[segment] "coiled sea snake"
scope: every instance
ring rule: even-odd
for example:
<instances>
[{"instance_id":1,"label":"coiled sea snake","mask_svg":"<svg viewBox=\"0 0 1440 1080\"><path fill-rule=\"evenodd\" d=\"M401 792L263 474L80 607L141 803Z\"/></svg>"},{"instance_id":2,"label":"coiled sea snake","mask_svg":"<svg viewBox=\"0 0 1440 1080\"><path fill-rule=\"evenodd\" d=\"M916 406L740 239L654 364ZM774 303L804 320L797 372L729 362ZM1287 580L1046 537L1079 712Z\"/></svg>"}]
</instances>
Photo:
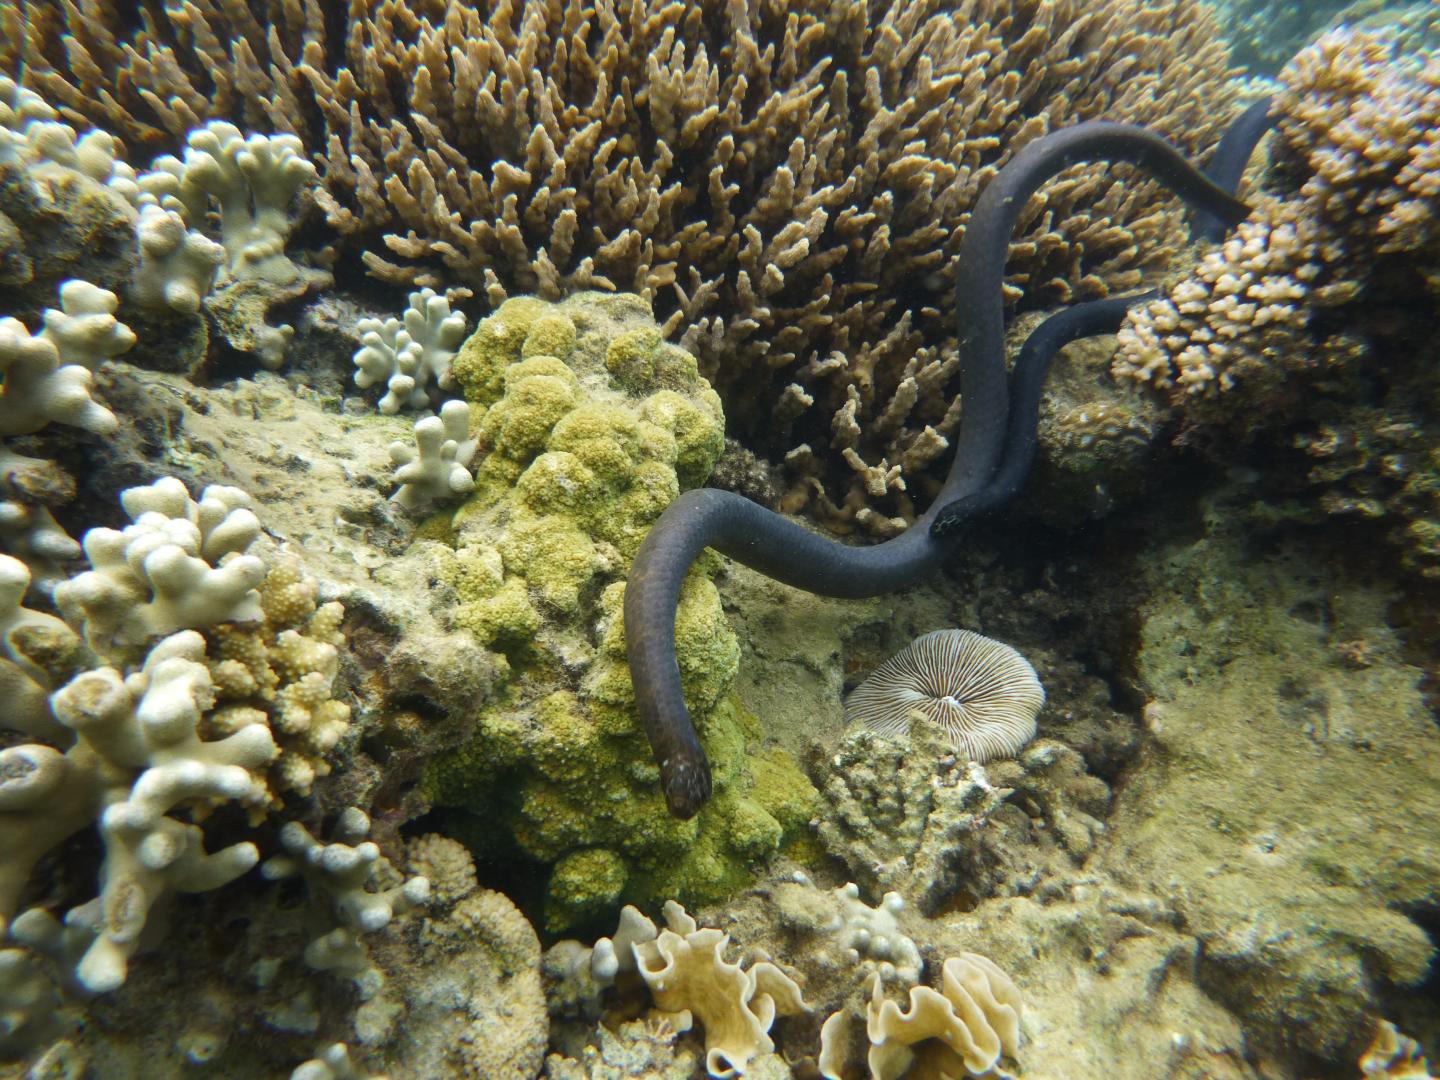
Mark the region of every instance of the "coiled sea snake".
<instances>
[{"instance_id":1,"label":"coiled sea snake","mask_svg":"<svg viewBox=\"0 0 1440 1080\"><path fill-rule=\"evenodd\" d=\"M908 585L939 566L963 524L1008 499L1019 489L1035 452L1038 401L1046 370L1059 349L1076 338L1116 330L1134 296L1081 304L1048 319L1028 339L1015 368L1013 391L1006 373L1002 280L1012 232L1026 201L1046 181L1070 165L1098 160L1134 164L1166 186L1202 215L1195 232L1206 235L1216 221L1222 233L1248 216L1250 208L1232 195L1253 148L1269 127L1268 103L1256 103L1234 123L1203 173L1161 137L1135 125L1090 121L1042 136L1021 149L999 172L979 197L962 241L957 265L956 312L963 412L951 472L928 510L897 538L872 546L849 546L809 530L737 494L707 487L684 492L666 508L639 548L628 577L624 603L625 635L638 712L658 766L667 806L678 818L692 817L711 794L710 767L685 704L674 641L676 608L685 574L703 549L710 547L785 584L830 597L859 598L883 594Z\"/></svg>"}]
</instances>

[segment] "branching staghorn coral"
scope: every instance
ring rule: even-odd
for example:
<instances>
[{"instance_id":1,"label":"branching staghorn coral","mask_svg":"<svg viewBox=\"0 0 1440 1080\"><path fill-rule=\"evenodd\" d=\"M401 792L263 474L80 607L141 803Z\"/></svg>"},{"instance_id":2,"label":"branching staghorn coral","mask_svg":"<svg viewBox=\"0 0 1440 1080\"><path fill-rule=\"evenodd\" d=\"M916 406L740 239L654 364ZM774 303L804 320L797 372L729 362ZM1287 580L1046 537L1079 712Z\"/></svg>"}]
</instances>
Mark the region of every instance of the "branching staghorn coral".
<instances>
[{"instance_id":1,"label":"branching staghorn coral","mask_svg":"<svg viewBox=\"0 0 1440 1080\"><path fill-rule=\"evenodd\" d=\"M135 34L101 4L31 12L25 30L26 77L70 119L114 131L135 148L172 149L208 118L298 135L319 168L329 221L384 279L439 288L456 280L487 290L492 303L521 291L548 297L592 286L634 290L651 301L666 330L695 352L725 401L732 428L792 467L791 499L838 528L892 533L914 516L912 497L933 491L957 418L945 392L955 373L950 319L956 254L978 191L1028 141L1060 126L1096 116L1145 124L1192 151L1213 142L1231 101L1225 52L1206 7L1194 0L972 0L955 10L937 0L786 4L760 0L715 9L642 0L412 3L387 0L327 22L316 5L196 1L181 9L146 0L147 30ZM1110 185L1102 169L1082 166L1058 179L1027 205L1007 287L1031 304L1092 297L1133 285L1173 249L1179 216L1149 185Z\"/></svg>"},{"instance_id":2,"label":"branching staghorn coral","mask_svg":"<svg viewBox=\"0 0 1440 1080\"><path fill-rule=\"evenodd\" d=\"M190 630L167 638L150 651L142 668L128 677L112 667L83 672L51 697L55 718L75 735L73 744L63 752L42 744L21 744L0 752L0 921L11 918L34 865L47 851L95 821L106 849L98 898L72 909L65 918L66 949L78 955L74 978L89 992L105 992L121 985L151 908L168 890L203 891L220 887L249 869L258 859L257 847L246 841L207 854L200 826L170 815L181 806L208 808L225 802L254 803L263 793L258 778L276 751L268 728L257 724L220 740L203 740L198 732L201 716L213 703L213 687L204 660L204 639Z\"/></svg>"}]
</instances>

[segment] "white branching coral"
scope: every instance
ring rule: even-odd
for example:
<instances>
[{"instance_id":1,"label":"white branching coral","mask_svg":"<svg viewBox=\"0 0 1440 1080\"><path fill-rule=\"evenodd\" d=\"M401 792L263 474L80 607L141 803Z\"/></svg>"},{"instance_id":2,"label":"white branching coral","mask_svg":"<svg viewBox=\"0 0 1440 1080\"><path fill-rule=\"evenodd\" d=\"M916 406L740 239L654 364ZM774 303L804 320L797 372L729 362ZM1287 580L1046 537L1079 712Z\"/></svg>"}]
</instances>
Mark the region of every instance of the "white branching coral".
<instances>
[{"instance_id":1,"label":"white branching coral","mask_svg":"<svg viewBox=\"0 0 1440 1080\"><path fill-rule=\"evenodd\" d=\"M135 273L131 293L138 304L152 310L167 310L184 315L197 315L202 300L213 288L218 272L225 259L225 249L196 230L187 228L184 218L174 210L168 210L155 203L146 203L140 207L136 230L140 258Z\"/></svg>"},{"instance_id":2,"label":"white branching coral","mask_svg":"<svg viewBox=\"0 0 1440 1080\"><path fill-rule=\"evenodd\" d=\"M0 501L0 545L22 561L34 576L36 588L43 593L49 593L61 578L60 565L81 556L82 548L55 519L49 508L43 505L9 499Z\"/></svg>"},{"instance_id":3,"label":"white branching coral","mask_svg":"<svg viewBox=\"0 0 1440 1080\"><path fill-rule=\"evenodd\" d=\"M74 128L60 120L60 114L38 94L18 84L8 76L0 76L0 164L12 163L23 164L32 177L42 177L69 170L80 172L99 182L108 182L117 163L118 143L108 132L93 130L79 136Z\"/></svg>"},{"instance_id":4,"label":"white branching coral","mask_svg":"<svg viewBox=\"0 0 1440 1080\"><path fill-rule=\"evenodd\" d=\"M956 751L969 760L982 762L1013 755L1035 735L1035 718L1046 697L1031 665L1013 648L970 631L947 629L927 633L878 667L846 700L846 721L858 721L881 735L907 737L916 713L945 731Z\"/></svg>"},{"instance_id":5,"label":"white branching coral","mask_svg":"<svg viewBox=\"0 0 1440 1080\"><path fill-rule=\"evenodd\" d=\"M281 285L300 278L300 270L285 254L285 243L293 225L289 204L300 191L316 181L317 172L296 135L244 135L235 125L222 121L212 121L189 133L183 160L167 155L153 162L153 172L142 178L141 187L157 196L162 207L180 213L187 224L197 227L206 221L212 206L218 211L221 242L225 251L227 276L234 279L260 278Z\"/></svg>"},{"instance_id":6,"label":"white branching coral","mask_svg":"<svg viewBox=\"0 0 1440 1080\"><path fill-rule=\"evenodd\" d=\"M0 370L5 375L0 391L0 436L34 433L54 421L103 435L112 433L119 425L114 415L91 397L92 373L101 363L131 348L136 335L114 316L119 301L115 294L84 281L70 280L60 285L60 309L47 309L43 314L44 328L34 335L17 318L0 318Z\"/></svg>"},{"instance_id":7,"label":"white branching coral","mask_svg":"<svg viewBox=\"0 0 1440 1080\"><path fill-rule=\"evenodd\" d=\"M82 627L87 643L99 656L123 655L175 630L203 628L230 622L258 622L262 616L258 587L266 573L263 560L246 552L260 536L260 525L250 506L251 498L238 488L210 485L196 503L180 480L166 477L148 486L122 490L120 502L134 523L121 531L105 528L90 529L82 541L92 568L55 588L55 601L70 624Z\"/></svg>"},{"instance_id":8,"label":"white branching coral","mask_svg":"<svg viewBox=\"0 0 1440 1080\"><path fill-rule=\"evenodd\" d=\"M18 1056L54 1038L63 1028L58 1016L62 1002L55 982L42 958L23 940L0 940L0 965L0 1058Z\"/></svg>"},{"instance_id":9,"label":"white branching coral","mask_svg":"<svg viewBox=\"0 0 1440 1080\"><path fill-rule=\"evenodd\" d=\"M55 672L69 668L79 649L79 638L63 621L52 615L21 606L32 576L23 562L9 556L0 555L0 655L0 695L7 705L0 726L19 731L34 738L54 742L66 739L65 729L52 717L48 694L55 689Z\"/></svg>"},{"instance_id":10,"label":"white branching coral","mask_svg":"<svg viewBox=\"0 0 1440 1080\"><path fill-rule=\"evenodd\" d=\"M467 494L474 489L474 478L470 468L479 442L470 435L470 412L468 403L458 399L445 402L437 415L421 419L414 425L414 447L398 440L390 444L389 453L397 467L393 478L400 486L390 498L412 513L425 511L434 505Z\"/></svg>"},{"instance_id":11,"label":"white branching coral","mask_svg":"<svg viewBox=\"0 0 1440 1080\"><path fill-rule=\"evenodd\" d=\"M128 676L111 667L82 673L55 693L51 701L57 721L75 734L67 751L35 743L0 750L0 925L11 917L33 866L48 850L95 821L105 848L98 897L68 912L65 932L83 942L74 978L92 993L111 990L121 985L152 906L168 891L204 891L220 887L251 868L259 858L256 846L245 841L207 854L200 826L169 815L180 807L211 807L223 802L256 803L264 792L259 779L276 750L268 728L258 725L214 741L199 736L200 717L213 703L213 686L204 659L205 642L198 633L186 631L156 644L140 670Z\"/></svg>"},{"instance_id":12,"label":"white branching coral","mask_svg":"<svg viewBox=\"0 0 1440 1080\"><path fill-rule=\"evenodd\" d=\"M363 319L356 325L361 335L361 347L353 356L356 384L363 389L384 383L387 391L377 404L382 413L393 414L404 408L426 408L433 404L435 389L454 389L450 365L467 332L464 313L450 311L448 299L428 287L408 295L408 306L400 318Z\"/></svg>"},{"instance_id":13,"label":"white branching coral","mask_svg":"<svg viewBox=\"0 0 1440 1080\"><path fill-rule=\"evenodd\" d=\"M97 129L78 136L74 128L58 120L59 114L33 91L16 85L13 80L0 75L0 163L19 166L21 179L38 198L54 199L53 189L78 174L98 183L138 212L135 223L138 257L129 293L143 308L194 316L202 299L212 289L218 270L226 261L225 249L188 224L179 212L179 199L172 199L170 208L161 208L159 199L177 190L177 178L166 172L139 174L120 157L121 145L110 133ZM195 224L204 225L204 215Z\"/></svg>"},{"instance_id":14,"label":"white branching coral","mask_svg":"<svg viewBox=\"0 0 1440 1080\"><path fill-rule=\"evenodd\" d=\"M384 928L393 919L428 901L429 880L419 875L402 880L374 842L367 839L370 827L370 817L354 806L343 811L334 827L332 842L318 841L300 822L289 822L279 836L286 853L266 859L261 871L270 881L302 876L313 893L327 897L339 927L310 941L305 951L306 963L319 970L331 970L354 980L365 998L373 997L384 983L381 975L371 962L360 935ZM397 883L385 886L387 878Z\"/></svg>"}]
</instances>

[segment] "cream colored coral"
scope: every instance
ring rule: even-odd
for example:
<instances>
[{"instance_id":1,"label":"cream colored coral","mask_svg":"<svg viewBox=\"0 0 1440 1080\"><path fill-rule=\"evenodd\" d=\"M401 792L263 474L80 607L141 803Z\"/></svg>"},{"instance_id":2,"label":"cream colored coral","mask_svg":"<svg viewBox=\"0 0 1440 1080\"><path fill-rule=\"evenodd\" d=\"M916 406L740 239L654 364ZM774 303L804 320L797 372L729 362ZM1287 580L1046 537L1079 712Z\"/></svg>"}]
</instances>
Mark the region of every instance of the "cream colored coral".
<instances>
[{"instance_id":1,"label":"cream colored coral","mask_svg":"<svg viewBox=\"0 0 1440 1080\"><path fill-rule=\"evenodd\" d=\"M213 690L204 660L204 640L190 630L165 639L151 650L142 669L126 677L112 667L82 673L54 694L51 702L58 721L76 734L74 743L64 754L42 745L23 745L0 751L0 925L12 914L32 867L45 852L94 820L106 851L97 898L69 911L65 926L82 939L74 977L91 993L112 990L125 981L128 959L138 946L152 906L171 890L202 891L217 888L249 869L259 859L256 847L245 841L208 854L200 827L171 814L184 806L207 808L226 802L252 803L262 795L258 778L276 751L268 730L259 725L220 739L204 739L199 729L201 714L213 704Z\"/></svg>"},{"instance_id":2,"label":"cream colored coral","mask_svg":"<svg viewBox=\"0 0 1440 1080\"><path fill-rule=\"evenodd\" d=\"M91 398L92 372L103 362L129 349L136 339L132 330L115 318L118 296L82 280L69 280L60 285L60 309L47 309L43 314L44 329L32 335L25 325L15 318L0 318L0 369L5 375L0 391L0 435L19 435L37 431L53 421L105 435L119 427L115 415Z\"/></svg>"},{"instance_id":3,"label":"cream colored coral","mask_svg":"<svg viewBox=\"0 0 1440 1080\"><path fill-rule=\"evenodd\" d=\"M416 422L413 434L414 446L396 440L388 449L395 467L394 480L400 485L390 498L413 514L429 510L437 504L452 500L469 493L475 486L471 466L477 451L478 441L470 435L470 412L468 404L462 400L450 400L441 405L438 415L424 418Z\"/></svg>"},{"instance_id":4,"label":"cream colored coral","mask_svg":"<svg viewBox=\"0 0 1440 1080\"><path fill-rule=\"evenodd\" d=\"M100 656L128 657L153 639L171 632L232 622L259 622L261 612L258 588L266 570L262 559L247 552L261 532L248 496L237 488L209 485L197 503L178 479L165 477L148 486L122 490L121 503L134 523L121 531L105 528L90 529L82 542L93 568L55 587L56 604L71 624L81 626L88 645Z\"/></svg>"},{"instance_id":5,"label":"cream colored coral","mask_svg":"<svg viewBox=\"0 0 1440 1080\"><path fill-rule=\"evenodd\" d=\"M633 945L637 968L658 1008L681 1016L676 1025L684 1030L692 1019L699 1022L705 1030L706 1069L713 1078L742 1076L751 1060L775 1049L768 1032L776 1015L797 1015L808 1010L798 985L773 964L762 960L747 969L723 959L729 936L718 929L701 929L679 904L669 900L664 907L665 926L654 940Z\"/></svg>"},{"instance_id":6,"label":"cream colored coral","mask_svg":"<svg viewBox=\"0 0 1440 1080\"><path fill-rule=\"evenodd\" d=\"M7 74L0 77L0 163L10 162L24 165L27 180L54 178L69 172L77 172L103 183L110 178L117 165L118 143L107 131L93 130L80 137L72 126L60 121L58 112L33 91L19 85ZM31 185L31 190L41 198L47 197L43 185Z\"/></svg>"},{"instance_id":7,"label":"cream colored coral","mask_svg":"<svg viewBox=\"0 0 1440 1080\"><path fill-rule=\"evenodd\" d=\"M357 1066L351 1059L348 1047L343 1043L335 1043L322 1050L317 1057L303 1063L290 1073L290 1080L389 1080L384 1074L371 1073Z\"/></svg>"},{"instance_id":8,"label":"cream colored coral","mask_svg":"<svg viewBox=\"0 0 1440 1080\"><path fill-rule=\"evenodd\" d=\"M0 727L16 730L38 739L62 745L67 741L66 730L52 715L47 697L56 684L55 673L75 660L80 645L78 637L63 621L52 615L24 607L22 602L32 577L25 564L9 556L0 555L0 660L0 692L5 702L4 712L0 716Z\"/></svg>"},{"instance_id":9,"label":"cream colored coral","mask_svg":"<svg viewBox=\"0 0 1440 1080\"><path fill-rule=\"evenodd\" d=\"M298 278L299 270L285 254L285 242L294 224L289 207L296 194L316 180L316 168L304 155L302 142L292 134L244 134L234 125L217 119L189 132L183 161L170 155L156 160L146 188L158 196L161 207L179 213L188 225L200 228L206 221L212 206L218 211L221 241L226 255L225 271L233 279L260 278L282 285Z\"/></svg>"},{"instance_id":10,"label":"cream colored coral","mask_svg":"<svg viewBox=\"0 0 1440 1080\"><path fill-rule=\"evenodd\" d=\"M368 815L356 807L348 807L336 820L329 843L317 839L298 821L287 822L279 834L284 853L270 857L261 865L262 874L269 880L303 878L318 907L326 900L337 924L334 929L312 939L305 948L304 959L311 968L335 972L354 981L363 998L370 1000L382 990L385 979L374 965L361 937L381 929L429 899L429 881L423 876L400 877L375 843L367 839L371 825Z\"/></svg>"},{"instance_id":11,"label":"cream colored coral","mask_svg":"<svg viewBox=\"0 0 1440 1080\"><path fill-rule=\"evenodd\" d=\"M214 731L235 730L253 723L266 723L281 749L272 769L272 802L282 791L308 795L316 778L329 774L328 754L349 729L351 706L334 698L333 689L339 663L338 650L345 640L340 628L344 607L335 601L317 605L318 583L302 571L298 559L286 554L276 558L259 587L259 606L263 617L253 625L224 624L208 631L213 645L209 662L220 706L207 720Z\"/></svg>"},{"instance_id":12,"label":"cream colored coral","mask_svg":"<svg viewBox=\"0 0 1440 1080\"><path fill-rule=\"evenodd\" d=\"M447 297L427 287L409 294L407 307L400 318L362 319L357 323L362 345L353 355L356 385L364 389L384 383L386 391L377 404L382 413L393 414L404 408L424 408L435 403L435 391L454 388L449 369L456 350L466 336L465 314L451 311Z\"/></svg>"},{"instance_id":13,"label":"cream colored coral","mask_svg":"<svg viewBox=\"0 0 1440 1080\"><path fill-rule=\"evenodd\" d=\"M1023 1008L1018 988L993 962L975 953L964 953L946 960L942 967L940 991L922 985L909 988L908 1009L885 995L880 974L873 975L866 1010L867 1064L871 1080L900 1080L922 1056L931 1075L955 1078L993 1076L1003 1057L1014 1058L1018 1052ZM822 1028L820 1053L817 1060L821 1074L828 1080L841 1080L846 1057L848 1017L842 1010L828 1018Z\"/></svg>"},{"instance_id":14,"label":"cream colored coral","mask_svg":"<svg viewBox=\"0 0 1440 1080\"><path fill-rule=\"evenodd\" d=\"M202 300L212 289L219 269L225 260L225 249L195 229L187 228L184 217L153 202L140 207L136 230L140 260L135 272L131 294L140 305L151 310L166 310L185 315L197 315Z\"/></svg>"},{"instance_id":15,"label":"cream colored coral","mask_svg":"<svg viewBox=\"0 0 1440 1080\"><path fill-rule=\"evenodd\" d=\"M1292 189L1257 199L1251 216L1219 247L1206 253L1196 270L1162 298L1132 310L1119 334L1112 375L1168 390L1173 398L1210 397L1252 380L1259 384L1307 366L1320 367L1339 351L1319 335L1317 313L1362 301L1377 265L1396 255L1414 255L1423 274L1440 214L1440 57L1430 54L1422 67L1396 63L1394 39L1355 31L1335 31L1300 53L1280 76L1285 89L1276 102L1275 171Z\"/></svg>"},{"instance_id":16,"label":"cream colored coral","mask_svg":"<svg viewBox=\"0 0 1440 1080\"><path fill-rule=\"evenodd\" d=\"M57 521L47 505L17 500L0 500L0 546L23 561L32 574L35 588L43 594L51 593L56 583L63 578L62 565L79 557L83 549Z\"/></svg>"},{"instance_id":17,"label":"cream colored coral","mask_svg":"<svg viewBox=\"0 0 1440 1080\"><path fill-rule=\"evenodd\" d=\"M430 881L433 901L436 905L447 906L453 904L467 896L475 890L477 883L474 861L468 850L460 843L439 833L427 833L411 839L406 846L406 856L410 868Z\"/></svg>"}]
</instances>

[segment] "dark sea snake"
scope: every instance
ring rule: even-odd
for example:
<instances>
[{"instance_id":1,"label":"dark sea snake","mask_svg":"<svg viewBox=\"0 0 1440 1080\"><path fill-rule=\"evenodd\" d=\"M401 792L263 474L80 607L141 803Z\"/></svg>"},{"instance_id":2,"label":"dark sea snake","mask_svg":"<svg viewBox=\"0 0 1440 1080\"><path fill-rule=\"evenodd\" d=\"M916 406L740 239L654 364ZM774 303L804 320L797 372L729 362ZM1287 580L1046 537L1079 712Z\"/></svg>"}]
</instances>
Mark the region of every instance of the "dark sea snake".
<instances>
[{"instance_id":1,"label":"dark sea snake","mask_svg":"<svg viewBox=\"0 0 1440 1080\"><path fill-rule=\"evenodd\" d=\"M1133 297L1079 305L1041 324L1018 363L1013 407L1006 369L1002 280L1014 224L1030 196L1047 180L1073 164L1098 160L1128 162L1152 175L1201 214L1232 227L1249 215L1249 207L1192 165L1162 138L1137 126L1099 121L1083 123L1042 136L1021 149L998 173L978 198L958 254L956 316L963 412L951 471L929 509L898 537L872 546L848 546L814 532L737 494L709 488L687 490L667 507L641 544L628 577L624 602L625 635L638 712L653 752L669 811L682 819L693 816L711 794L710 766L685 704L674 639L677 602L687 570L708 546L785 584L830 597L859 598L894 592L936 569L950 550L959 525L1015 494L1035 453L1037 401L1050 360L1070 340L1115 329ZM1234 184L1267 125L1254 120L1252 108L1236 123L1247 133L1217 147L1209 172Z\"/></svg>"}]
</instances>

